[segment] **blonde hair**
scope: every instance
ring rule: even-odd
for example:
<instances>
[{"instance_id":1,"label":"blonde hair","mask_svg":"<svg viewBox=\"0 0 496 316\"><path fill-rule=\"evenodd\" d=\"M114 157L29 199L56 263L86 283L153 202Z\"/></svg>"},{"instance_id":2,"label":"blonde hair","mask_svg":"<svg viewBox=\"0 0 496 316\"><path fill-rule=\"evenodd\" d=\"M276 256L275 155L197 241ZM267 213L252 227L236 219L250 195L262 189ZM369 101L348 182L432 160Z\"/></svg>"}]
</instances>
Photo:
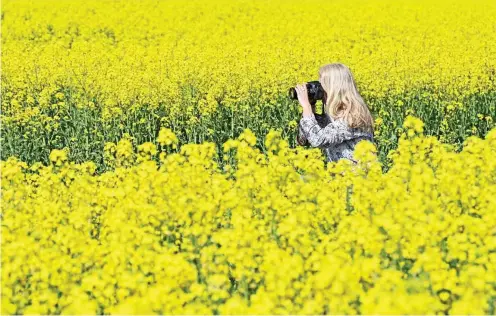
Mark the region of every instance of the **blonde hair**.
<instances>
[{"instance_id":1,"label":"blonde hair","mask_svg":"<svg viewBox=\"0 0 496 316\"><path fill-rule=\"evenodd\" d=\"M333 118L341 118L345 120L351 128L361 128L366 131L373 132L373 119L368 107L359 93L351 72L348 67L340 63L333 63L322 66L319 70L319 80L326 94L326 101L324 105L324 112Z\"/></svg>"}]
</instances>

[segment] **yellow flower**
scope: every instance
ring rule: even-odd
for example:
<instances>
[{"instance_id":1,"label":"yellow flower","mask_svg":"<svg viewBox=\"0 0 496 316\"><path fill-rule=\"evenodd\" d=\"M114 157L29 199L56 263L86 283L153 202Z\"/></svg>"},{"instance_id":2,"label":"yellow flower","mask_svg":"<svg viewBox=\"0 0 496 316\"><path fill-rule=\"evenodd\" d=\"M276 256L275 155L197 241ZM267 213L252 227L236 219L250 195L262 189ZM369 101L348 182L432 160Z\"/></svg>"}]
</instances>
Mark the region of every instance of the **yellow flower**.
<instances>
[{"instance_id":1,"label":"yellow flower","mask_svg":"<svg viewBox=\"0 0 496 316\"><path fill-rule=\"evenodd\" d=\"M176 136L170 129L166 128L162 128L159 133L157 140L157 142L161 144L163 146L172 145L172 148L177 148L177 146L178 140Z\"/></svg>"},{"instance_id":2,"label":"yellow flower","mask_svg":"<svg viewBox=\"0 0 496 316\"><path fill-rule=\"evenodd\" d=\"M67 151L65 150L61 150L56 149L52 150L49 157L50 157L50 161L57 166L60 166L68 160L67 155Z\"/></svg>"}]
</instances>

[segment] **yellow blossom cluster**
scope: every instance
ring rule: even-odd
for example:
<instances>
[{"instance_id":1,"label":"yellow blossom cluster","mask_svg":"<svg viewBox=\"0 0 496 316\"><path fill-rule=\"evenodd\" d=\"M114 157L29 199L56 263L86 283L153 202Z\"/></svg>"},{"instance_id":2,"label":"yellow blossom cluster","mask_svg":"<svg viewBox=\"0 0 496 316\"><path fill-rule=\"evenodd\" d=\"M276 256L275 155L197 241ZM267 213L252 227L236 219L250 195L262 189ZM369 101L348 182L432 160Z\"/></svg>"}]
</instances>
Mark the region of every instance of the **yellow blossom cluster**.
<instances>
[{"instance_id":1,"label":"yellow blossom cluster","mask_svg":"<svg viewBox=\"0 0 496 316\"><path fill-rule=\"evenodd\" d=\"M357 166L343 160L325 165L318 149L291 148L280 132L271 131L264 140L265 152L256 147L256 136L249 130L223 144L223 164L217 161L214 143L180 145L179 152L169 151L175 141L174 132L162 129L158 147L149 142L135 148L127 135L119 143L106 145L107 161L116 163L112 171L96 175L94 162L78 164L67 160L66 151L52 151L50 165L27 164L13 157L1 162L2 202L1 310L2 314L280 314L495 314L496 287L496 129L491 130L484 139L469 136L461 153L423 133L423 122L411 116L405 122L397 150L390 153L393 165L383 174L373 143L362 141L356 148Z\"/></svg>"}]
</instances>

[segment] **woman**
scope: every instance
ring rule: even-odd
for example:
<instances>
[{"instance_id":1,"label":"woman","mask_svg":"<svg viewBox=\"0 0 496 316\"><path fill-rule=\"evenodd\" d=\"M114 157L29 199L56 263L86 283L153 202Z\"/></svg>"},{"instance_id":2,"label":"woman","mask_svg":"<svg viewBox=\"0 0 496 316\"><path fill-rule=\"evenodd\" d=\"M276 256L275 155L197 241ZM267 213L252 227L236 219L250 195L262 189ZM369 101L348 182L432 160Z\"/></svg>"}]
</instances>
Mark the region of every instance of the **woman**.
<instances>
[{"instance_id":1,"label":"woman","mask_svg":"<svg viewBox=\"0 0 496 316\"><path fill-rule=\"evenodd\" d=\"M319 80L325 92L323 102L324 106L325 118L319 117L317 121L308 98L306 84L300 84L295 87L299 102L303 109L303 114L300 121L298 141L301 145L307 142L310 146L322 148L328 161L336 161L340 159L348 159L353 162L357 163L353 156L355 145L362 140L373 141L373 119L369 109L358 92L355 81L349 68L339 62L323 66L319 70Z\"/></svg>"}]
</instances>

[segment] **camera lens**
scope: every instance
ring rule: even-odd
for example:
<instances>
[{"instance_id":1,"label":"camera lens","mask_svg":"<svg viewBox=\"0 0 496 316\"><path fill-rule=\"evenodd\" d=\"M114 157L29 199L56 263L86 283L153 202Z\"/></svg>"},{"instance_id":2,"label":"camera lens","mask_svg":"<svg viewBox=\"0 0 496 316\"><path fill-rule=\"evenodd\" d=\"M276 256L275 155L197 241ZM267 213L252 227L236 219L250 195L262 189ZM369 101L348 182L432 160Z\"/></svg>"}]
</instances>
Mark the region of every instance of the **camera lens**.
<instances>
[{"instance_id":1,"label":"camera lens","mask_svg":"<svg viewBox=\"0 0 496 316\"><path fill-rule=\"evenodd\" d=\"M295 88L290 88L288 91L289 98L295 100L297 99L297 94Z\"/></svg>"}]
</instances>

